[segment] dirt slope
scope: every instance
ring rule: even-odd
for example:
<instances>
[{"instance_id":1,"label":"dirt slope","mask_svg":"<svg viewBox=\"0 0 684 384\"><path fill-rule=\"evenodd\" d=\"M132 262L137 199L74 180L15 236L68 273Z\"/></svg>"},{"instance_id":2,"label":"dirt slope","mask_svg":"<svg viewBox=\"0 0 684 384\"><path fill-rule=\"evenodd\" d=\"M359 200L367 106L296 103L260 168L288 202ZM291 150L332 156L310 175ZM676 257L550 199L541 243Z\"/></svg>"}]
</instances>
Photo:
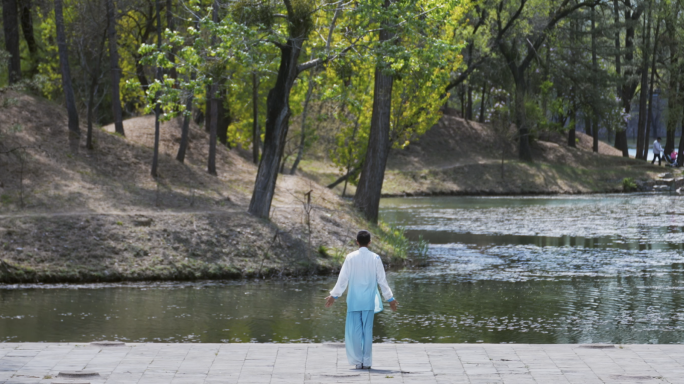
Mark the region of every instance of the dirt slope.
<instances>
[{"instance_id":1,"label":"dirt slope","mask_svg":"<svg viewBox=\"0 0 684 384\"><path fill-rule=\"evenodd\" d=\"M217 157L218 178L206 173L207 135L198 126L192 125L190 146L185 165L174 160L181 134L178 120L163 124L160 150L159 177L156 181L150 174L155 118L146 116L125 121L126 138L107 132L108 128L94 130L95 151L85 150L85 126L79 146L70 146L65 115L61 106L22 93L0 92L0 282L23 281L88 281L154 279L186 279L299 274L326 271L339 267L342 256L351 248L355 231L368 225L335 193L301 176L279 175L271 222L255 218L246 213L257 168L233 151L220 146ZM376 250L395 262L402 252L379 238ZM310 191L313 200L311 213L308 217L303 205L304 194Z\"/></svg>"},{"instance_id":2,"label":"dirt slope","mask_svg":"<svg viewBox=\"0 0 684 384\"><path fill-rule=\"evenodd\" d=\"M532 143L534 163L526 163L517 160L517 144L512 131L504 140L489 125L465 120L454 116L445 115L436 125L417 141L409 145L405 150L393 151L388 162L388 168L383 189L384 195L469 194L520 194L613 192L622 190L621 184L622 178L649 179L664 170L641 161L621 157L621 152L601 141L598 154L591 151L592 138L582 133L577 133L578 141L576 149L566 145L566 137L559 135L546 135L544 139L553 141L536 140ZM502 173L502 155L505 160Z\"/></svg>"},{"instance_id":3,"label":"dirt slope","mask_svg":"<svg viewBox=\"0 0 684 384\"><path fill-rule=\"evenodd\" d=\"M517 144L514 129L504 135L500 134L489 125L465 120L452 114L445 114L433 128L403 150L392 150L390 156L383 186L383 196L424 195L440 194L455 195L541 194L622 192L622 179L628 177L637 180L653 180L659 173L667 171L662 167L656 167L639 160L622 158L621 152L605 142L599 142L599 154L592 152L593 138L577 131L577 149L567 146L567 136L559 134L545 134L542 138L532 141L534 163L528 163L517 160ZM321 159L317 161L304 161L301 167L302 173L324 185L331 183L344 173L329 161ZM353 195L356 189L348 184L347 195ZM344 183L334 189L341 194Z\"/></svg>"}]
</instances>

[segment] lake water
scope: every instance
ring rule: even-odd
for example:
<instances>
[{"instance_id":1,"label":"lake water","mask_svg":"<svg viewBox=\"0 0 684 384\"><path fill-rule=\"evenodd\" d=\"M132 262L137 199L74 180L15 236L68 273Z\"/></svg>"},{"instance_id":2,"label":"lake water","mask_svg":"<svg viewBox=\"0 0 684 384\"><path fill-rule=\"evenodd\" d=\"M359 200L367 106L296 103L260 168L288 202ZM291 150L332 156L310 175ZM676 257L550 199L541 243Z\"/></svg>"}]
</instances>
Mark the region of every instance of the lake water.
<instances>
[{"instance_id":1,"label":"lake water","mask_svg":"<svg viewBox=\"0 0 684 384\"><path fill-rule=\"evenodd\" d=\"M400 303L400 311L393 313L388 310L375 316L375 337L377 342L524 343L681 343L684 339L684 198L667 195L597 195L593 196L488 198L462 197L401 198L382 199L382 220L405 227L410 237L430 240L429 266L388 272L388 279ZM322 342L343 340L345 307L343 299L331 309L323 308L323 299L336 282L334 276L294 280L63 286L7 286L0 290L0 341L82 341L103 340L185 342Z\"/></svg>"}]
</instances>

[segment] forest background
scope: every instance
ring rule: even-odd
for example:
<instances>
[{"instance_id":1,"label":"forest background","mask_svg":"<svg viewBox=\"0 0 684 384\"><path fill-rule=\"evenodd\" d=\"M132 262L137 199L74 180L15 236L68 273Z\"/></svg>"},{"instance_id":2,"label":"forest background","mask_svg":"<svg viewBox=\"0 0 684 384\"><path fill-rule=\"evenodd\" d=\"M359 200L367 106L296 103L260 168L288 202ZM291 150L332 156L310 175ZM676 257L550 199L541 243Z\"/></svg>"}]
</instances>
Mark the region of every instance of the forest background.
<instances>
[{"instance_id":1,"label":"forest background","mask_svg":"<svg viewBox=\"0 0 684 384\"><path fill-rule=\"evenodd\" d=\"M628 157L626 127L631 119L638 119L636 158L647 158L655 92L667 102L665 152L678 148L681 163L684 143L675 141L683 123L682 59L684 32L681 0L446 0L386 0L382 1L276 0L2 0L4 51L0 51L0 88L31 91L67 106L71 139L93 150L92 129L113 122L119 135L126 136L125 118L151 113L155 115L155 147L150 163L151 175L157 177L159 130L163 121L183 118L183 132L176 159L184 162L190 120L203 125L209 134L207 173L216 174L216 146L251 148L253 161L259 167L248 211L258 217L269 218L278 173L294 173L307 154L325 154L342 172L341 181L357 184L354 204L371 221L377 221L383 178L390 149L403 149L435 125L445 108L455 107L464 118L506 127L514 126L515 133L502 135L500 139L516 143L520 160L534 161L530 144L546 132L566 134L568 146L576 146L575 128L580 120L598 152L600 132L611 137L612 144ZM85 117L87 129L83 133L78 119Z\"/></svg>"}]
</instances>

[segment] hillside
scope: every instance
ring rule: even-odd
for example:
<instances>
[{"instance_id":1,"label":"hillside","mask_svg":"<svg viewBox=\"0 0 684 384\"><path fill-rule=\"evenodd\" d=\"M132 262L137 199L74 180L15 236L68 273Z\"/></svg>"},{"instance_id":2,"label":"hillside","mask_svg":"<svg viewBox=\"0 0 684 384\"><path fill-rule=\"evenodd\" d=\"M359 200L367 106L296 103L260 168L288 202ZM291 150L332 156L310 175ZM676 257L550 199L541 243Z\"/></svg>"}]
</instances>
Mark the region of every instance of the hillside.
<instances>
[{"instance_id":1,"label":"hillside","mask_svg":"<svg viewBox=\"0 0 684 384\"><path fill-rule=\"evenodd\" d=\"M639 160L623 158L621 152L604 142L599 142L599 154L591 152L592 138L577 131L577 148L571 148L566 143L567 139L559 134L545 136L543 140L532 141L534 163L528 163L517 160L517 144L513 138L516 132L509 132L504 140L490 125L465 120L451 115L444 115L437 124L423 136L403 150L393 150L390 156L383 189L383 196L426 195L494 195L622 192L622 179L628 178L649 180L666 171L665 167L657 167ZM309 161L302 166L303 171L323 184L332 182L343 173L331 165L325 166ZM354 188L348 186L348 194L354 194ZM342 185L335 188L341 192ZM504 159L502 173L502 154Z\"/></svg>"},{"instance_id":2,"label":"hillside","mask_svg":"<svg viewBox=\"0 0 684 384\"><path fill-rule=\"evenodd\" d=\"M0 246L0 282L60 282L214 278L322 273L338 268L345 253L352 249L356 231L368 225L351 208L349 204L331 191L302 176L280 175L273 206L272 221L258 219L246 213L257 168L236 151L219 146L217 158L218 178L205 172L208 148L206 132L192 125L190 147L184 165L175 160L180 131L178 120L163 124L160 153L160 177L156 180L150 176L154 118L146 116L125 121L126 138L107 132L108 127L94 130L95 150L85 149L85 125L79 146L70 145L65 114L61 106L24 94L7 91L0 94ZM400 262L406 251L392 246L388 241L397 241L397 234L371 227L378 236L375 250L387 257L387 262ZM311 238L304 205L304 194L312 191Z\"/></svg>"}]
</instances>

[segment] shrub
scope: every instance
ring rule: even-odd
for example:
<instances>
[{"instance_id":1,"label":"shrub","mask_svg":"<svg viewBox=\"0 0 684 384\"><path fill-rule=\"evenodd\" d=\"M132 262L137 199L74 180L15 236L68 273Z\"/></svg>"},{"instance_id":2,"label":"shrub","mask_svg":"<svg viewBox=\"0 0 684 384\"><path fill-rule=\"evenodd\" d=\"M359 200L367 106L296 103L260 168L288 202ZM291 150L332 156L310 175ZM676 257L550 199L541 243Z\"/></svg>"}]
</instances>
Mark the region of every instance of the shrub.
<instances>
[{"instance_id":1,"label":"shrub","mask_svg":"<svg viewBox=\"0 0 684 384\"><path fill-rule=\"evenodd\" d=\"M637 190L637 186L633 178L624 178L622 181L622 187L624 192L632 192Z\"/></svg>"}]
</instances>

